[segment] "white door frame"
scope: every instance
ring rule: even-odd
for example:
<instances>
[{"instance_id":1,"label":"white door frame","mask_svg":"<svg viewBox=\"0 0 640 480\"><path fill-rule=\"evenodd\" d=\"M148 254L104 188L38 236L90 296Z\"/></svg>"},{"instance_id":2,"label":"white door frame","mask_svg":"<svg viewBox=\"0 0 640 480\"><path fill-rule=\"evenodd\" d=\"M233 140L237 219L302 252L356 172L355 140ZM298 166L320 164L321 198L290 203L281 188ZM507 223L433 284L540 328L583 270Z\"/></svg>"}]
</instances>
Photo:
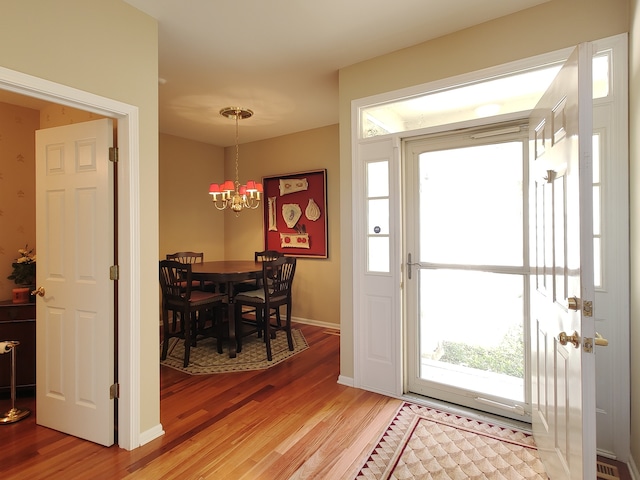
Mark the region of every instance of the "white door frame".
<instances>
[{"instance_id":1,"label":"white door frame","mask_svg":"<svg viewBox=\"0 0 640 480\"><path fill-rule=\"evenodd\" d=\"M130 450L140 446L140 316L140 236L139 225L140 209L139 186L139 118L138 107L22 73L0 67L0 85L1 89L117 119L118 123L119 166L118 171L118 203L119 207L118 226L119 232L118 245L120 274L118 300L118 379L120 386L118 409L118 446Z\"/></svg>"}]
</instances>

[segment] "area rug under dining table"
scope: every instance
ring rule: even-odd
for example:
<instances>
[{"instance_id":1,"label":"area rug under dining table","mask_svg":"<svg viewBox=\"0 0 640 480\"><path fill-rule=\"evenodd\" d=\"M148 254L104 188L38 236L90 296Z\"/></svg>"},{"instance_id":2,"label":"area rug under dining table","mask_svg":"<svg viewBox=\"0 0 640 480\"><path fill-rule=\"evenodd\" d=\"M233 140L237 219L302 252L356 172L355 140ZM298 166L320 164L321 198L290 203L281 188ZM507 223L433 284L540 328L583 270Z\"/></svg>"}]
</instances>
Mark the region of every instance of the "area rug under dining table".
<instances>
[{"instance_id":1,"label":"area rug under dining table","mask_svg":"<svg viewBox=\"0 0 640 480\"><path fill-rule=\"evenodd\" d=\"M254 335L244 338L242 352L237 353L236 358L230 358L226 351L220 355L217 351L216 339L212 337L197 340L197 346L190 349L190 361L187 367L183 367L184 353L184 340L179 338L170 338L167 358L160 364L194 375L203 375L265 369L275 365L299 353L308 348L308 343L299 329L292 329L292 334L294 350L290 351L288 347L286 332L278 331L275 339L271 340L272 355L273 361L267 361L264 339Z\"/></svg>"},{"instance_id":2,"label":"area rug under dining table","mask_svg":"<svg viewBox=\"0 0 640 480\"><path fill-rule=\"evenodd\" d=\"M411 403L405 402L400 408L355 478L361 480L456 479L515 479L548 480L533 438L529 433L484 422Z\"/></svg>"}]
</instances>

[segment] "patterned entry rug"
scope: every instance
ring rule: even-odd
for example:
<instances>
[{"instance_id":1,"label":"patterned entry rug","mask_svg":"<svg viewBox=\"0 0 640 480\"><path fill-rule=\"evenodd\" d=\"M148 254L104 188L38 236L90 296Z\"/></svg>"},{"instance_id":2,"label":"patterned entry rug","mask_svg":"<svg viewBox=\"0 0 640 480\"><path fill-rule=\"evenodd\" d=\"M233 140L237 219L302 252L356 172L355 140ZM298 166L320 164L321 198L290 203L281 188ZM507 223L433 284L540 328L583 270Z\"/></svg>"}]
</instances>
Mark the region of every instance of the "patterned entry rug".
<instances>
[{"instance_id":1,"label":"patterned entry rug","mask_svg":"<svg viewBox=\"0 0 640 480\"><path fill-rule=\"evenodd\" d=\"M415 404L404 403L386 430L356 477L357 480L366 479L384 480L391 479L405 480L412 479L541 479L548 480L532 436L524 432L489 424Z\"/></svg>"},{"instance_id":2,"label":"patterned entry rug","mask_svg":"<svg viewBox=\"0 0 640 480\"><path fill-rule=\"evenodd\" d=\"M229 358L228 349L226 345L222 354L217 353L216 339L211 337L198 340L197 347L190 347L190 361L187 368L183 368L184 352L184 339L170 338L167 359L160 364L194 375L200 375L244 371L265 369L277 364L307 349L308 345L301 331L297 329L292 329L292 334L294 345L294 351L289 350L285 331L278 331L275 339L271 340L272 355L273 361L267 361L266 350L263 339L253 335L243 338L242 352L238 353L236 358Z\"/></svg>"}]
</instances>

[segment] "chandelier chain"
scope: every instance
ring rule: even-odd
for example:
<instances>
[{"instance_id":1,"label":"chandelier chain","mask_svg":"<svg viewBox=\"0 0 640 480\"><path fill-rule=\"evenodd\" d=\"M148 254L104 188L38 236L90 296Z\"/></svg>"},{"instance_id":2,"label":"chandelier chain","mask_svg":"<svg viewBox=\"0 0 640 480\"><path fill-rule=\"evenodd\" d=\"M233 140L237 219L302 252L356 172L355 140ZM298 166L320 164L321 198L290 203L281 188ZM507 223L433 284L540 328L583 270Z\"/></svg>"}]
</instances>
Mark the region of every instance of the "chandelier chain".
<instances>
[{"instance_id":1,"label":"chandelier chain","mask_svg":"<svg viewBox=\"0 0 640 480\"><path fill-rule=\"evenodd\" d=\"M235 135L236 150L235 165L235 181L236 189L240 186L239 177L239 119L240 111L236 109L235 122L236 126Z\"/></svg>"},{"instance_id":2,"label":"chandelier chain","mask_svg":"<svg viewBox=\"0 0 640 480\"><path fill-rule=\"evenodd\" d=\"M228 208L235 212L236 216L245 208L251 209L255 209L259 207L261 198L263 191L263 184L250 180L245 184L241 185L239 179L239 120L248 118L253 115L253 111L237 107L228 107L220 110L220 114L226 117L235 119L235 185L232 180L225 181L222 185L215 183L210 183L209 193L212 197L212 201L216 209L223 210Z\"/></svg>"}]
</instances>

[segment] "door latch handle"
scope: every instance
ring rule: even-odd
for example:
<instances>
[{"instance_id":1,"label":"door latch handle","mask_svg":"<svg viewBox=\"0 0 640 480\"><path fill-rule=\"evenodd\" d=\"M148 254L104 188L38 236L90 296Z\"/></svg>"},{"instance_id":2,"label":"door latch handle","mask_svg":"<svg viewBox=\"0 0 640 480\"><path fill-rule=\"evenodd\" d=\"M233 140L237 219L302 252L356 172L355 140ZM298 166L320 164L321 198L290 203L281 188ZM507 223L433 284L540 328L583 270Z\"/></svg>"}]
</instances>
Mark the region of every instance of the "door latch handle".
<instances>
[{"instance_id":1,"label":"door latch handle","mask_svg":"<svg viewBox=\"0 0 640 480\"><path fill-rule=\"evenodd\" d=\"M596 346L608 346L609 344L608 339L604 338L602 335L597 332L596 331L594 342Z\"/></svg>"},{"instance_id":2,"label":"door latch handle","mask_svg":"<svg viewBox=\"0 0 640 480\"><path fill-rule=\"evenodd\" d=\"M45 291L44 287L41 286L34 290L31 292L31 295L37 295L41 297L44 297L45 295Z\"/></svg>"},{"instance_id":3,"label":"door latch handle","mask_svg":"<svg viewBox=\"0 0 640 480\"><path fill-rule=\"evenodd\" d=\"M412 277L412 271L411 267L414 265L420 265L420 263L419 262L415 263L412 263L412 255L410 252L407 257L407 271L408 279L411 279Z\"/></svg>"}]
</instances>

